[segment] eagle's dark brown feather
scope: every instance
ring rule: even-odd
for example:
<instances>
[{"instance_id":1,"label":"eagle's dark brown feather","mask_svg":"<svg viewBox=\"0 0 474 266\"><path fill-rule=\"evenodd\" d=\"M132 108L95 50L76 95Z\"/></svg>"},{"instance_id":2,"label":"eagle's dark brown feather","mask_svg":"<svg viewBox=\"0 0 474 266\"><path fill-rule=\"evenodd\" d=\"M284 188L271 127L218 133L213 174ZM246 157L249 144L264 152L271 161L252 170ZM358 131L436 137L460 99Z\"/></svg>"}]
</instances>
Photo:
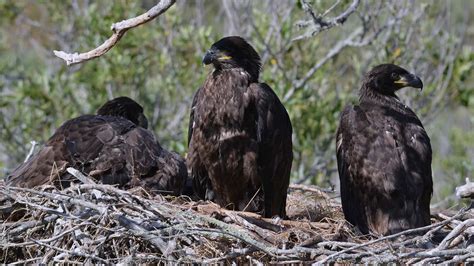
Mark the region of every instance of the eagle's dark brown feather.
<instances>
[{"instance_id":1,"label":"eagle's dark brown feather","mask_svg":"<svg viewBox=\"0 0 474 266\"><path fill-rule=\"evenodd\" d=\"M428 225L430 221L430 213L429 206L432 190L431 158L432 152L429 138L424 129L422 124L413 111L399 101L395 94L396 90L406 86L422 87L421 80L400 67L386 64L378 66L366 75L361 90L360 102L358 106L347 106L342 113L337 134L336 145L338 166L341 188L341 195L343 210L347 220L358 227L363 233L390 234L411 228Z\"/></svg>"},{"instance_id":2,"label":"eagle's dark brown feather","mask_svg":"<svg viewBox=\"0 0 474 266\"><path fill-rule=\"evenodd\" d=\"M189 151L187 161L190 168L196 194L202 198L212 200L223 206L233 209L261 212L267 217L277 215L285 217L286 198L292 159L292 128L288 114L276 95L268 85L258 82L260 67L260 58L253 48L241 37L226 37L214 44L203 59L204 64L214 64L214 71L209 74L204 84L194 96L189 127Z\"/></svg>"},{"instance_id":3,"label":"eagle's dark brown feather","mask_svg":"<svg viewBox=\"0 0 474 266\"><path fill-rule=\"evenodd\" d=\"M65 171L67 167L73 167L107 184L116 184L127 187L138 185L143 185L146 190L153 192L165 192L173 194L180 194L187 174L186 166L183 159L176 154L167 151L161 147L152 133L139 125L147 126L142 107L129 98L121 97L108 102L98 110L99 115L84 115L65 122L54 134L40 151L26 162L13 171L7 179L7 184L11 186L30 187L51 183L64 187L75 179Z\"/></svg>"},{"instance_id":4,"label":"eagle's dark brown feather","mask_svg":"<svg viewBox=\"0 0 474 266\"><path fill-rule=\"evenodd\" d=\"M104 115L122 117L127 119L139 126L146 129L148 128L148 121L146 117L143 112L143 107L133 100L125 96L121 96L108 101L100 107L97 111L97 115Z\"/></svg>"}]
</instances>

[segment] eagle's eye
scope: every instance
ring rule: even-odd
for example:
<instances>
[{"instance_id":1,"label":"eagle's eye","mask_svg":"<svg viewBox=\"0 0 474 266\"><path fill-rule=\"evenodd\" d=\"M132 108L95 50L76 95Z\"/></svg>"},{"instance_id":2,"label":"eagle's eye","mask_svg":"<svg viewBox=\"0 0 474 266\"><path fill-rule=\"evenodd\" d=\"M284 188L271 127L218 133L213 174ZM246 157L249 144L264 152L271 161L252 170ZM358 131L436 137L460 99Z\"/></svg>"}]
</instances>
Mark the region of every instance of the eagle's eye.
<instances>
[{"instance_id":1,"label":"eagle's eye","mask_svg":"<svg viewBox=\"0 0 474 266\"><path fill-rule=\"evenodd\" d=\"M393 72L391 75L392 80L399 80L400 77L399 76L397 73Z\"/></svg>"}]
</instances>

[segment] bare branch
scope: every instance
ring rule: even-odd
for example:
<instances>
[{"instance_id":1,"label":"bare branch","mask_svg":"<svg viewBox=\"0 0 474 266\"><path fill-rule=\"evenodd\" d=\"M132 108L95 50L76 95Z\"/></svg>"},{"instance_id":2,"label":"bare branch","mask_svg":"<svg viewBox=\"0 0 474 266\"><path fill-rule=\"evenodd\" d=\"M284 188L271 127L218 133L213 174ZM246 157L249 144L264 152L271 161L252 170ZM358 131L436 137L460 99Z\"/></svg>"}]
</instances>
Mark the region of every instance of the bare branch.
<instances>
[{"instance_id":1,"label":"bare branch","mask_svg":"<svg viewBox=\"0 0 474 266\"><path fill-rule=\"evenodd\" d=\"M286 101L292 97L294 93L304 87L309 80L313 77L316 72L330 60L347 48L352 47L362 47L370 45L379 38L382 33L389 34L396 25L400 23L401 20L409 14L407 9L405 10L401 10L396 16L386 19L383 25L371 31L363 26L361 26L352 31L352 33L345 38L337 42L329 52L328 52L319 60L316 63L313 67L306 72L302 78L293 82L292 87L285 95L283 99ZM367 22L376 19L368 14L367 13L366 18L361 18ZM359 3L357 0L357 6Z\"/></svg>"},{"instance_id":2,"label":"bare branch","mask_svg":"<svg viewBox=\"0 0 474 266\"><path fill-rule=\"evenodd\" d=\"M469 219L464 221L457 226L446 236L435 250L436 251L440 251L448 248L451 242L458 236L463 233L466 229L467 228L474 226L474 219Z\"/></svg>"},{"instance_id":3,"label":"bare branch","mask_svg":"<svg viewBox=\"0 0 474 266\"><path fill-rule=\"evenodd\" d=\"M105 264L108 264L107 260L105 260L99 257L81 252L67 250L50 245L34 239L31 239L31 241L41 246L45 246L46 247L60 252L69 254L73 256L77 256L82 257L89 258L93 260L98 261Z\"/></svg>"},{"instance_id":4,"label":"bare branch","mask_svg":"<svg viewBox=\"0 0 474 266\"><path fill-rule=\"evenodd\" d=\"M139 195L140 191L124 191L109 185L97 184L78 184L61 191L49 186L38 187L34 190L30 189L0 186L0 196L17 206L15 212L0 209L0 248L0 252L7 262L37 261L46 263L50 261L75 263L88 261L106 263L142 261L148 263L165 261L178 263L233 262L252 261L256 264L273 262L282 263L295 263L347 261L374 262L440 262L462 258L467 261L474 258L470 249L453 247L468 244L469 229L473 223L473 218L465 218L467 213L464 209L452 217L431 225L402 232L373 240L362 236L356 236L344 220L339 219L341 213L329 216L318 222L311 222L307 219L297 220L266 219L257 214L224 209L214 203L192 202L178 198L161 198L148 195ZM438 247L432 246L431 240L432 234L455 221L459 223ZM310 188L304 192L313 197L322 192ZM105 195L99 199L94 195L96 190ZM12 256L11 249L21 251ZM334 236L348 236L340 239ZM11 216L6 220L1 218ZM415 235L421 232L425 235Z\"/></svg>"},{"instance_id":5,"label":"bare branch","mask_svg":"<svg viewBox=\"0 0 474 266\"><path fill-rule=\"evenodd\" d=\"M363 33L362 28L358 28L344 40L340 41L322 58L310 69L307 72L301 80L295 80L292 89L287 92L284 97L284 101L289 100L297 90L303 87L306 83L325 63L338 54L346 47L354 45L353 40L358 37Z\"/></svg>"},{"instance_id":6,"label":"bare branch","mask_svg":"<svg viewBox=\"0 0 474 266\"><path fill-rule=\"evenodd\" d=\"M302 6L305 11L311 16L313 24L309 31L304 34L294 38L293 41L300 40L312 37L323 31L327 30L333 27L341 25L347 20L349 16L355 12L360 3L360 0L354 0L348 8L343 12L337 16L326 20L323 19L323 16L331 11L337 4L337 3L329 8L321 17L315 14L313 9L310 4L306 0L302 0ZM299 26L305 26L309 24L309 21L308 21L298 23Z\"/></svg>"},{"instance_id":7,"label":"bare branch","mask_svg":"<svg viewBox=\"0 0 474 266\"><path fill-rule=\"evenodd\" d=\"M335 253L318 262L318 263L322 264L332 260L332 259L336 258L340 255L359 248L364 247L380 242L392 239L399 237L403 235L407 235L426 231L429 229L437 227L441 225L447 224L451 221L459 217L466 212L463 209L451 218L441 222L432 224L427 226L411 229L410 229L394 234L383 237L367 242L357 245L351 247Z\"/></svg>"},{"instance_id":8,"label":"bare branch","mask_svg":"<svg viewBox=\"0 0 474 266\"><path fill-rule=\"evenodd\" d=\"M30 157L34 154L34 151L36 147L38 144L39 143L33 140L31 142L30 140L31 146L31 147L27 155L24 160L24 162L28 161Z\"/></svg>"},{"instance_id":9,"label":"bare branch","mask_svg":"<svg viewBox=\"0 0 474 266\"><path fill-rule=\"evenodd\" d=\"M458 187L456 189L456 196L462 198L474 198L474 182L470 182L469 178L466 178L466 184Z\"/></svg>"},{"instance_id":10,"label":"bare branch","mask_svg":"<svg viewBox=\"0 0 474 266\"><path fill-rule=\"evenodd\" d=\"M65 170L69 173L75 177L83 183L86 184L95 184L95 182L91 179L87 177L79 171L77 169L70 167L69 167Z\"/></svg>"},{"instance_id":11,"label":"bare branch","mask_svg":"<svg viewBox=\"0 0 474 266\"><path fill-rule=\"evenodd\" d=\"M82 53L69 53L62 51L53 51L56 56L66 61L67 65L72 65L84 62L101 56L107 52L116 45L126 32L130 29L141 25L150 21L154 19L163 13L174 4L176 0L160 0L156 5L142 15L115 23L110 27L113 32L112 36L108 39L102 44L96 48L90 51Z\"/></svg>"}]
</instances>

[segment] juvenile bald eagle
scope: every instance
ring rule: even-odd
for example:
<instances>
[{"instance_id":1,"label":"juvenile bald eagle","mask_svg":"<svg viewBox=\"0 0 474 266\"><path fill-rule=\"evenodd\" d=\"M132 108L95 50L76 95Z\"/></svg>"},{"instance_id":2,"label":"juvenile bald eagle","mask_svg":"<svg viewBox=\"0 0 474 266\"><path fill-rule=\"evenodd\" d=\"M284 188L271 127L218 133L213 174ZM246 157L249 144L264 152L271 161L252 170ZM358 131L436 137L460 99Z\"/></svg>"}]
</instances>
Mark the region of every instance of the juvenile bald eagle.
<instances>
[{"instance_id":1,"label":"juvenile bald eagle","mask_svg":"<svg viewBox=\"0 0 474 266\"><path fill-rule=\"evenodd\" d=\"M208 76L204 84L195 94L192 105L188 135L189 147L187 162L191 172L196 193L202 198L214 201L220 205L231 209L263 212L265 217L278 216L285 217L286 199L292 161L292 126L286 110L274 92L267 84L258 82L261 64L259 55L242 37L233 36L224 38L213 44L203 58L203 64L212 64L214 69Z\"/></svg>"},{"instance_id":2,"label":"juvenile bald eagle","mask_svg":"<svg viewBox=\"0 0 474 266\"><path fill-rule=\"evenodd\" d=\"M342 113L338 130L336 144L338 168L341 187L341 196L344 215L348 221L359 228L361 232L386 235L412 228L430 225L430 211L429 206L432 193L432 175L431 168L432 152L429 138L422 124L414 112L400 101L394 92L406 86L422 89L422 80L399 66L388 64L384 64L375 67L365 75L360 92L359 105L346 107Z\"/></svg>"},{"instance_id":3,"label":"juvenile bald eagle","mask_svg":"<svg viewBox=\"0 0 474 266\"><path fill-rule=\"evenodd\" d=\"M66 187L75 179L66 171L66 167L73 167L107 184L117 184L123 187L140 185L149 191L176 194L180 194L188 173L184 161L179 155L162 148L151 131L146 130L147 126L147 120L143 113L143 108L137 103L128 97L119 97L104 104L98 111L98 115L85 115L69 120L56 130L54 134L40 151L12 172L7 178L6 184L11 186L26 187L33 187L45 184L54 184L58 186Z\"/></svg>"}]
</instances>

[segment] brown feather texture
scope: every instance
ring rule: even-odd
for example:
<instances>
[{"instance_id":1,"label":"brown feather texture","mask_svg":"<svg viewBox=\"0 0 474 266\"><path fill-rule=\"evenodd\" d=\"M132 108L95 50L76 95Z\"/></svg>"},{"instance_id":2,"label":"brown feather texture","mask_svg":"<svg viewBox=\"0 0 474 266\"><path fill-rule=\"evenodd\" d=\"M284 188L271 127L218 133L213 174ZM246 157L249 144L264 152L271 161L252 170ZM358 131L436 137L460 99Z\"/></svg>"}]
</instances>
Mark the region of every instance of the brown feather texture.
<instances>
[{"instance_id":1,"label":"brown feather texture","mask_svg":"<svg viewBox=\"0 0 474 266\"><path fill-rule=\"evenodd\" d=\"M208 76L203 85L195 94L191 110L188 138L189 142L189 150L187 161L193 181L194 191L200 198L210 200L230 209L260 212L266 217L278 216L285 217L285 210L292 160L292 126L286 110L274 92L267 84L257 82L261 66L259 54L243 38L236 36L222 38L215 43L203 58L203 64L213 64L214 69Z\"/></svg>"},{"instance_id":2,"label":"brown feather texture","mask_svg":"<svg viewBox=\"0 0 474 266\"><path fill-rule=\"evenodd\" d=\"M179 195L182 191L187 174L187 170L183 158L176 154L163 149L155 138L152 132L146 129L147 121L143 113L143 108L137 103L128 97L119 97L104 104L98 111L98 115L84 115L67 121L57 129L41 150L13 171L6 179L6 184L10 186L27 187L33 187L46 184L53 184L59 187L68 187L71 182L75 182L75 178L65 170L69 167L73 167L101 182L107 184L116 184L121 187L142 186L148 191L154 193L165 193Z\"/></svg>"},{"instance_id":3,"label":"brown feather texture","mask_svg":"<svg viewBox=\"0 0 474 266\"><path fill-rule=\"evenodd\" d=\"M336 145L338 168L340 180L342 205L345 217L350 223L357 226L362 233L373 233L379 235L391 234L404 230L424 226L430 224L430 211L429 206L432 193L432 175L431 168L432 152L429 138L421 122L413 111L402 103L394 93L404 87L411 87L422 88L423 84L419 78L398 66L390 64L384 64L376 67L366 74L360 92L359 105L347 106L341 114L340 123L337 133Z\"/></svg>"}]
</instances>

